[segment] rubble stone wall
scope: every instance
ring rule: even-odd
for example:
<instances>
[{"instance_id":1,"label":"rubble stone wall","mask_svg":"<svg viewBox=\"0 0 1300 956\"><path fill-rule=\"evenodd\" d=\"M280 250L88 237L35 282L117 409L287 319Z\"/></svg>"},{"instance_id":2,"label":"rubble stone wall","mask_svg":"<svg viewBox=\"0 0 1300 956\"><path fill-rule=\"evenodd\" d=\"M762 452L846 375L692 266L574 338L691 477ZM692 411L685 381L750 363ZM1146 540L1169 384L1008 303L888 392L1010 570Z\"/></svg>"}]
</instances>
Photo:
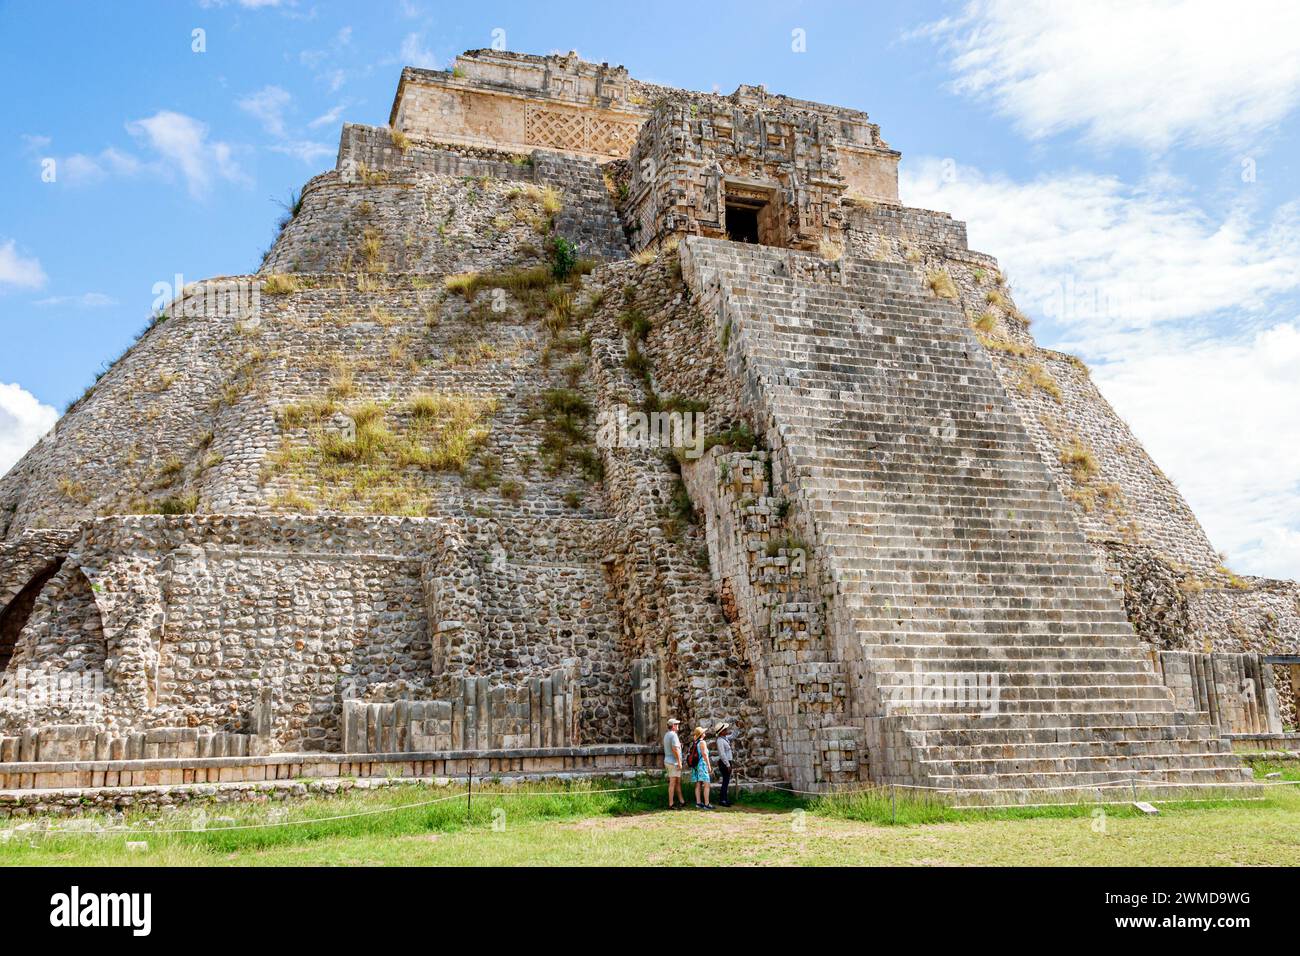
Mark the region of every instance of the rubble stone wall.
<instances>
[{"instance_id":1,"label":"rubble stone wall","mask_svg":"<svg viewBox=\"0 0 1300 956\"><path fill-rule=\"evenodd\" d=\"M336 169L313 178L303 189L300 209L285 226L263 263L262 272L315 272L374 271L446 273L481 271L539 261L552 214L556 218L556 233L575 242L581 254L609 260L627 255L622 230L597 166L592 161L541 150L515 156L490 149L450 148L417 140L396 146L390 130L349 124L342 133ZM544 209L543 190L553 187L561 207L555 215ZM367 242L378 243L378 253L368 251Z\"/></svg>"},{"instance_id":2,"label":"rubble stone wall","mask_svg":"<svg viewBox=\"0 0 1300 956\"><path fill-rule=\"evenodd\" d=\"M459 525L427 519L324 517L143 516L101 519L88 525L37 602L6 675L27 682L70 674L98 677L103 697L75 700L65 708L5 694L0 719L10 732L44 722L88 724L121 732L153 727L197 727L209 732L249 732L262 690L273 687L272 747L336 751L341 744L341 717L344 700L431 699L435 689L466 677L489 680L492 688L523 688L562 665L572 667L582 704L577 716L582 740L620 742L631 734L631 684L599 559L610 530L582 518L505 524L478 518ZM434 630L454 603L447 596L464 582L437 583L443 568L431 558L449 532L465 540L479 567L477 601L481 610L472 655L438 671L432 643L448 636ZM428 607L430 593L441 594L443 614Z\"/></svg>"},{"instance_id":3,"label":"rubble stone wall","mask_svg":"<svg viewBox=\"0 0 1300 956\"><path fill-rule=\"evenodd\" d=\"M608 560L622 624L624 653L643 673L658 668L653 684L660 718L676 716L688 727L729 723L737 730L733 740L739 773L751 779L780 777L781 769L760 696L755 654L732 625L715 589L701 515L683 499L685 488L674 458L666 447L629 447L608 441L600 445L608 499L619 534L611 539ZM738 392L724 374L714 332L694 307L680 275L675 254L666 253L653 262L624 262L597 273L603 294L590 323L592 371L601 408L621 407L630 411L685 399L707 409L701 416L710 432L743 421ZM648 358L646 376L640 377L627 367L632 347ZM644 337L636 338L637 319L644 320Z\"/></svg>"}]
</instances>

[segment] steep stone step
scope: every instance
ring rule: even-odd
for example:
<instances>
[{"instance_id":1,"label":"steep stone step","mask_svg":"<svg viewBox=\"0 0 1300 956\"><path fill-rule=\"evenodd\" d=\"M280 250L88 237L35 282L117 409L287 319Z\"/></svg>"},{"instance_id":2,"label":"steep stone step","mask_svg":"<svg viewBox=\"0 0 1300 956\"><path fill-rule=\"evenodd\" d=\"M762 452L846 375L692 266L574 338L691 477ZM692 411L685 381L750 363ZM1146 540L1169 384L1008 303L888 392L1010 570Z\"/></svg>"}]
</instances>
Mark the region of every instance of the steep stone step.
<instances>
[{"instance_id":1,"label":"steep stone step","mask_svg":"<svg viewBox=\"0 0 1300 956\"><path fill-rule=\"evenodd\" d=\"M1142 697L1117 692L1119 688L1110 688L1111 697L1093 697L1072 695L1066 691L1039 698L1020 698L997 702L996 712L1030 716L1043 714L1082 715L1112 713L1128 706L1172 706L1167 695ZM986 720L991 707L975 702L952 704L917 701L903 704L886 703L885 713L890 716L916 716L930 714L950 714Z\"/></svg>"},{"instance_id":2,"label":"steep stone step","mask_svg":"<svg viewBox=\"0 0 1300 956\"><path fill-rule=\"evenodd\" d=\"M1081 773L1094 774L1122 774L1178 771L1195 770L1224 769L1233 770L1240 776L1240 764L1234 767L1230 753L1222 750L1196 750L1182 753L1137 753L1115 754L1072 753L1057 757L1017 755L1012 757L989 758L941 759L926 757L920 764L928 774L937 780L960 778L995 777L1005 778L1010 775L1063 774Z\"/></svg>"},{"instance_id":3,"label":"steep stone step","mask_svg":"<svg viewBox=\"0 0 1300 956\"><path fill-rule=\"evenodd\" d=\"M1229 751L1231 743L1218 736L1217 728L1202 724L1137 724L1118 726L1096 723L1084 726L1056 726L1012 729L985 727L982 719L962 727L937 730L909 730L904 732L920 747L926 748L927 754L939 757L947 755L978 754L996 751L1000 755L1018 752L1032 753L1035 747L1066 747L1068 753L1077 753L1080 747L1119 747L1151 744L1159 748L1168 745L1193 746L1212 750L1221 742Z\"/></svg>"},{"instance_id":4,"label":"steep stone step","mask_svg":"<svg viewBox=\"0 0 1300 956\"><path fill-rule=\"evenodd\" d=\"M1006 732L1014 739L1019 735L1041 731L1074 731L1082 729L1110 729L1118 732L1128 728L1201 726L1193 716L1164 707L1123 706L1110 711L1058 713L1002 713L986 716L974 722L964 715L951 713L909 715L902 723L907 733L957 731L975 733Z\"/></svg>"},{"instance_id":5,"label":"steep stone step","mask_svg":"<svg viewBox=\"0 0 1300 956\"><path fill-rule=\"evenodd\" d=\"M942 672L947 673L996 673L1012 676L1022 673L1050 675L1069 674L1144 674L1154 681L1158 680L1148 663L1136 656L1125 658L1102 658L1066 657L1054 659L1038 658L972 658L918 655L910 657L885 658L873 657L874 664L882 674L916 669L920 673Z\"/></svg>"},{"instance_id":6,"label":"steep stone step","mask_svg":"<svg viewBox=\"0 0 1300 956\"><path fill-rule=\"evenodd\" d=\"M1152 786L1179 787L1203 787L1218 784L1247 784L1252 781L1251 772L1234 759L1220 756L1206 755L1193 765L1153 769L1134 767L1094 770L1073 770L1033 773L933 774L927 777L936 789L955 792L984 790L1055 791L1085 790L1102 785L1134 785L1139 791Z\"/></svg>"},{"instance_id":7,"label":"steep stone step","mask_svg":"<svg viewBox=\"0 0 1300 956\"><path fill-rule=\"evenodd\" d=\"M1046 645L1014 645L998 647L983 644L960 646L944 643L898 644L868 645L863 652L884 665L887 661L910 662L915 659L948 665L968 661L972 666L1013 667L1023 663L1029 664L1060 665L1070 663L1086 664L1092 662L1149 662L1146 654L1130 644L1115 646L1080 649L1052 644Z\"/></svg>"},{"instance_id":8,"label":"steep stone step","mask_svg":"<svg viewBox=\"0 0 1300 956\"><path fill-rule=\"evenodd\" d=\"M1051 760L1060 758L1109 757L1173 756L1190 754L1232 754L1231 743L1221 738L1149 739L1134 739L1127 737L1121 740L1098 740L1086 739L1066 741L971 744L929 744L923 762L984 761L999 759L1026 760Z\"/></svg>"},{"instance_id":9,"label":"steep stone step","mask_svg":"<svg viewBox=\"0 0 1300 956\"><path fill-rule=\"evenodd\" d=\"M929 670L916 670L911 667L901 667L892 672L882 668L880 672L888 676L890 688L922 688L946 675L954 681L961 679L971 682L978 675L984 675L985 680L980 686L994 686L990 678L996 678L996 689L1004 695L1013 693L1030 696L1047 691L1070 695L1099 696L1086 692L1093 689L1131 687L1141 690L1157 690L1159 694L1139 694L1138 697L1156 697L1169 693L1164 684L1151 671L1131 670L1044 670L1006 669L998 671L948 668Z\"/></svg>"}]
</instances>

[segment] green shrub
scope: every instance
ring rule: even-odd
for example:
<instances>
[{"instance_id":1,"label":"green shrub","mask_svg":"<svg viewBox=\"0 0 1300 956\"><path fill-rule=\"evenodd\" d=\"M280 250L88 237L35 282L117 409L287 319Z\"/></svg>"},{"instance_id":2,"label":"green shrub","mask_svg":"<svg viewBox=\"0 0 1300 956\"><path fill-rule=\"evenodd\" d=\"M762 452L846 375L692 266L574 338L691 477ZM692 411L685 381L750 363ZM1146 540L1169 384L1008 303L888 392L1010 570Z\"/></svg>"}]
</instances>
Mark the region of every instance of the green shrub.
<instances>
[{"instance_id":1,"label":"green shrub","mask_svg":"<svg viewBox=\"0 0 1300 956\"><path fill-rule=\"evenodd\" d=\"M166 515L177 515L193 513L197 510L198 502L198 497L197 493L183 495L171 496L161 499L149 501L138 507L138 513Z\"/></svg>"},{"instance_id":2,"label":"green shrub","mask_svg":"<svg viewBox=\"0 0 1300 956\"><path fill-rule=\"evenodd\" d=\"M719 445L732 448L739 451L752 451L757 445L757 440L749 424L743 422L725 431L708 436L705 441L705 451Z\"/></svg>"},{"instance_id":3,"label":"green shrub","mask_svg":"<svg viewBox=\"0 0 1300 956\"><path fill-rule=\"evenodd\" d=\"M623 363L626 368L642 379L648 379L650 368L649 360L635 343L629 347L627 356Z\"/></svg>"},{"instance_id":4,"label":"green shrub","mask_svg":"<svg viewBox=\"0 0 1300 956\"><path fill-rule=\"evenodd\" d=\"M554 278L560 281L566 280L574 271L578 261L576 245L566 238L557 235L551 238L550 245L551 271Z\"/></svg>"},{"instance_id":5,"label":"green shrub","mask_svg":"<svg viewBox=\"0 0 1300 956\"><path fill-rule=\"evenodd\" d=\"M767 557L777 557L781 550L785 550L788 554L797 551L802 551L806 554L808 550L805 544L801 539L791 536L771 539L766 546L765 553Z\"/></svg>"},{"instance_id":6,"label":"green shrub","mask_svg":"<svg viewBox=\"0 0 1300 956\"><path fill-rule=\"evenodd\" d=\"M620 323L628 334L635 340L639 341L644 340L652 329L652 323L639 310L629 309L620 316Z\"/></svg>"}]
</instances>

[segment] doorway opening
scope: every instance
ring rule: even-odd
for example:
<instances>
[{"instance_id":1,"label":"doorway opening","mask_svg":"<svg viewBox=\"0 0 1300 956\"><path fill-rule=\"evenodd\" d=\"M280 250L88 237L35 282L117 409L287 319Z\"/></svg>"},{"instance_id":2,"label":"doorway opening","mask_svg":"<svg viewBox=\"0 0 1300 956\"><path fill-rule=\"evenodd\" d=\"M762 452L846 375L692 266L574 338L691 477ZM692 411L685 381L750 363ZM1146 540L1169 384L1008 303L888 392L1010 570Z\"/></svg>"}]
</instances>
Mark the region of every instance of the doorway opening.
<instances>
[{"instance_id":1,"label":"doorway opening","mask_svg":"<svg viewBox=\"0 0 1300 956\"><path fill-rule=\"evenodd\" d=\"M760 243L759 222L759 212L764 204L747 200L739 200L729 196L725 200L725 221L727 238L732 241L754 244Z\"/></svg>"},{"instance_id":2,"label":"doorway opening","mask_svg":"<svg viewBox=\"0 0 1300 956\"><path fill-rule=\"evenodd\" d=\"M28 583L0 612L0 674L6 670L12 658L21 632L28 622L38 597L47 583L61 569L64 558L59 559L32 578Z\"/></svg>"}]
</instances>

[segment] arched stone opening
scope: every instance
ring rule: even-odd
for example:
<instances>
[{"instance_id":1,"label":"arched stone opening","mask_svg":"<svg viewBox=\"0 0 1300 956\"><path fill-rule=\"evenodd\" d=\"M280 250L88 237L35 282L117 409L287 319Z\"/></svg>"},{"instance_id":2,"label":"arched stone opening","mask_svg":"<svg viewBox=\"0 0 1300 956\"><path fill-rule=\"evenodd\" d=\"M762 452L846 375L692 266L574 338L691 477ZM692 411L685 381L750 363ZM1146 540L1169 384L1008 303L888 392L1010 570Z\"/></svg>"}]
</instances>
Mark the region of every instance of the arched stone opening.
<instances>
[{"instance_id":1,"label":"arched stone opening","mask_svg":"<svg viewBox=\"0 0 1300 956\"><path fill-rule=\"evenodd\" d=\"M38 597L48 582L62 567L64 559L60 558L35 575L0 612L0 674L6 671L15 651L19 636L29 620Z\"/></svg>"}]
</instances>

